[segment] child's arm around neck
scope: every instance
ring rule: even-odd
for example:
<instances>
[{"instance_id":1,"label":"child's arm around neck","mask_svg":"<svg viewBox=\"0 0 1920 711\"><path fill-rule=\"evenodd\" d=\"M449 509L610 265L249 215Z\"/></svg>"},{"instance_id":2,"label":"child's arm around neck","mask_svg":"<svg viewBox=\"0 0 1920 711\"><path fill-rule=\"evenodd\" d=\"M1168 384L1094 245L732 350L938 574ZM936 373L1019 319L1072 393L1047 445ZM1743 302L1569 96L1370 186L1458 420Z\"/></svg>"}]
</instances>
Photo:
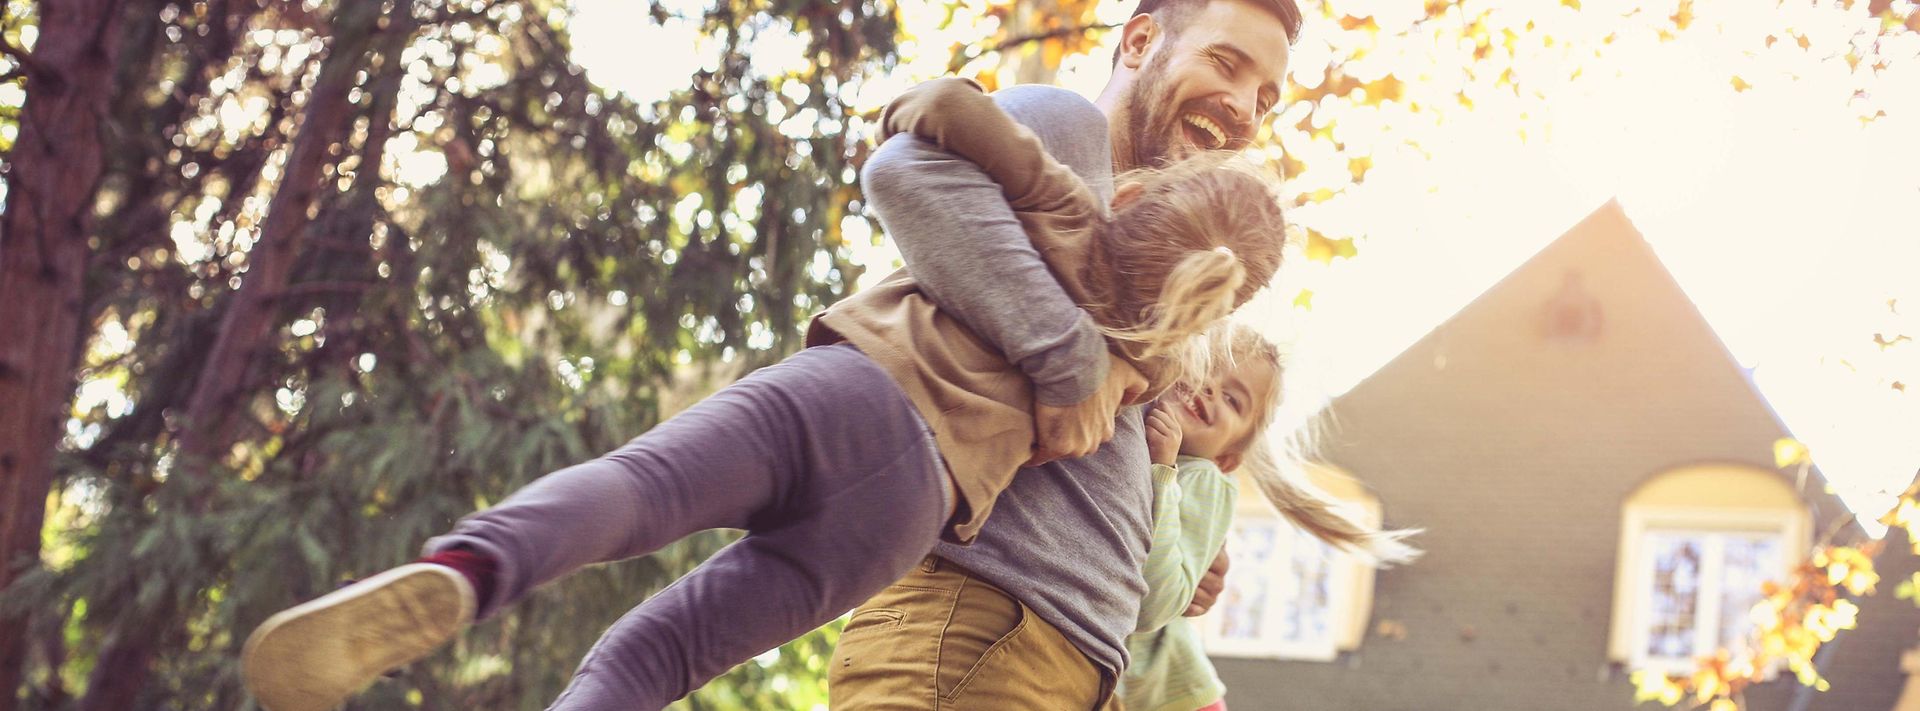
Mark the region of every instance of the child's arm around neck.
<instances>
[{"instance_id":1,"label":"child's arm around neck","mask_svg":"<svg viewBox=\"0 0 1920 711\"><path fill-rule=\"evenodd\" d=\"M971 80L951 77L927 81L902 94L886 107L881 118L883 138L902 133L915 135L974 163L1001 185L1010 205L1015 211L1059 214L1105 211L1082 180L1070 169L1053 158L1036 135L1000 109L979 84Z\"/></svg>"}]
</instances>

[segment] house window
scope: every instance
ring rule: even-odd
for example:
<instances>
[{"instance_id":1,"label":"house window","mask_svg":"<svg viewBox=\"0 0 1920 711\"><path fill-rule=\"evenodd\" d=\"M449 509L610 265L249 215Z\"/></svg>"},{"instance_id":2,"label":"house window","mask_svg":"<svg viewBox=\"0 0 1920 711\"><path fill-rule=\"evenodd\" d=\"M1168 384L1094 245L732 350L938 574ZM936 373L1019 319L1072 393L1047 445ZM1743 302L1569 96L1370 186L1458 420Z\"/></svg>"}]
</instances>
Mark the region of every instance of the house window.
<instances>
[{"instance_id":1,"label":"house window","mask_svg":"<svg viewBox=\"0 0 1920 711\"><path fill-rule=\"evenodd\" d=\"M1364 636L1371 609L1375 570L1364 560L1329 545L1286 521L1262 496L1241 495L1226 545L1231 561L1225 589L1209 614L1194 621L1209 654L1216 656L1321 661L1334 661L1341 651L1356 650ZM1380 525L1381 503L1354 478L1330 466L1316 463L1306 467L1310 483L1349 508L1347 512L1372 525ZM1242 475L1238 486L1241 492L1260 492L1256 482Z\"/></svg>"},{"instance_id":2,"label":"house window","mask_svg":"<svg viewBox=\"0 0 1920 711\"><path fill-rule=\"evenodd\" d=\"M1706 531L1649 527L1643 535L1644 618L1643 641L1637 653L1642 667L1687 669L1695 659L1723 648L1740 655L1745 652L1753 625L1748 612L1760 601L1763 582L1781 577L1787 569L1783 531L1759 532Z\"/></svg>"},{"instance_id":3,"label":"house window","mask_svg":"<svg viewBox=\"0 0 1920 711\"><path fill-rule=\"evenodd\" d=\"M1813 522L1809 506L1780 473L1743 464L1694 464L1653 475L1623 500L1612 619L1608 640L1608 658L1631 668L1681 673L1693 670L1697 659L1725 648L1736 657L1748 652L1752 630L1751 609L1760 601L1763 583L1782 579L1809 552Z\"/></svg>"},{"instance_id":4,"label":"house window","mask_svg":"<svg viewBox=\"0 0 1920 711\"><path fill-rule=\"evenodd\" d=\"M1334 603L1343 596L1343 576L1335 574L1340 564L1351 558L1275 516L1241 517L1230 530L1227 546L1233 563L1221 599L1201 624L1209 652L1221 656L1330 660L1336 656L1338 632L1345 626L1341 607Z\"/></svg>"}]
</instances>

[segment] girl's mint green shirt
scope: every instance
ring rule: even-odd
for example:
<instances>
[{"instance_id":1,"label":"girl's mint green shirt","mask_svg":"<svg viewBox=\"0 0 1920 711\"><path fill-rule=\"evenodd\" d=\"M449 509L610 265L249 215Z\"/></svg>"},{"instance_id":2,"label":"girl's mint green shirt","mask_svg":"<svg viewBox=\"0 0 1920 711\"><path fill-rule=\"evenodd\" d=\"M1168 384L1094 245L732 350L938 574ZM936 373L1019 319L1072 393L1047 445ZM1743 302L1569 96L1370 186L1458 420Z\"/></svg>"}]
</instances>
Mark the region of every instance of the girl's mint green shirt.
<instances>
[{"instance_id":1,"label":"girl's mint green shirt","mask_svg":"<svg viewBox=\"0 0 1920 711\"><path fill-rule=\"evenodd\" d=\"M1127 641L1132 662L1121 678L1119 690L1128 711L1194 711L1221 699L1225 690L1203 649L1197 629L1181 614L1195 595L1199 581L1224 544L1238 495L1236 482L1209 460L1183 456L1178 459L1178 468L1154 464L1154 537L1143 572L1150 589L1142 605L1135 632Z\"/></svg>"}]
</instances>

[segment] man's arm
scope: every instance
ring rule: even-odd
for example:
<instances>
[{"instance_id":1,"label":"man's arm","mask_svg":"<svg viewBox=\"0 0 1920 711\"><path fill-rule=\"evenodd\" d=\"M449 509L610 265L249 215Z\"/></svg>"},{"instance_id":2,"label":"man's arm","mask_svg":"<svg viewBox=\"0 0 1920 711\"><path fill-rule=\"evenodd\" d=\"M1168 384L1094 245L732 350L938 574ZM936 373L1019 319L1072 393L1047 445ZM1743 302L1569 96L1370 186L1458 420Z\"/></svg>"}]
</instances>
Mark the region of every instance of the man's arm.
<instances>
[{"instance_id":1,"label":"man's arm","mask_svg":"<svg viewBox=\"0 0 1920 711\"><path fill-rule=\"evenodd\" d=\"M1004 354L1032 380L1038 403L1064 407L1084 401L1104 384L1109 364L1105 342L1089 315L1077 305L1053 277L1002 194L1001 188L978 166L907 134L888 139L871 157L861 173L864 192L921 288L939 305Z\"/></svg>"}]
</instances>

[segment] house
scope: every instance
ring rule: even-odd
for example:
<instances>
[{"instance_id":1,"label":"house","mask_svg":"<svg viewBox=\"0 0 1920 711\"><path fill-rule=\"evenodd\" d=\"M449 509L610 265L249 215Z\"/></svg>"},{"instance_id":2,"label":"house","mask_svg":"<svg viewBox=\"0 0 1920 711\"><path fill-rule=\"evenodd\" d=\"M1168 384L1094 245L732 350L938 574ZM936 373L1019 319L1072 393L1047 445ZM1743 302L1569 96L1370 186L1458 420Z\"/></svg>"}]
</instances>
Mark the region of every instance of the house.
<instances>
[{"instance_id":1,"label":"house","mask_svg":"<svg viewBox=\"0 0 1920 711\"><path fill-rule=\"evenodd\" d=\"M1616 203L1603 206L1330 406L1337 426L1323 445L1322 485L1398 527L1421 527L1425 558L1410 566L1374 572L1290 530L1255 496L1246 496L1229 549L1234 561L1227 594L1202 624L1235 711L1620 711L1634 708L1633 669L1687 669L1693 656L1745 635L1762 580L1780 578L1831 527L1858 536L1851 514L1827 489L1817 470L1802 476L1775 468L1772 445L1788 432ZM1854 684L1857 702L1805 691L1787 675L1748 692L1749 711L1884 711L1904 681L1896 652L1871 673L1833 672L1834 685ZM1915 646L1912 623L1896 650Z\"/></svg>"}]
</instances>

